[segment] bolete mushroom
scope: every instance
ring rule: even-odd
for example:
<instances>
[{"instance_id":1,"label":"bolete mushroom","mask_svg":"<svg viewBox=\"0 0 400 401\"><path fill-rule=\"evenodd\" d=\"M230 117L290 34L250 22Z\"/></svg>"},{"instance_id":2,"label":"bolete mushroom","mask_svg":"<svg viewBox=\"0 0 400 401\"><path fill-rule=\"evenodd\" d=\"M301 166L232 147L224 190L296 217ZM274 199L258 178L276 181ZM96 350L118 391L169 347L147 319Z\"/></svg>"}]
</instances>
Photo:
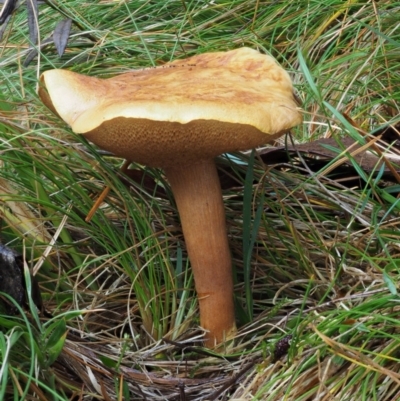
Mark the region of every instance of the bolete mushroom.
<instances>
[{"instance_id":1,"label":"bolete mushroom","mask_svg":"<svg viewBox=\"0 0 400 401\"><path fill-rule=\"evenodd\" d=\"M69 124L75 133L82 134L96 145L117 155L147 166L162 168L171 186L178 209L187 250L193 271L200 310L200 324L207 331L205 345L212 347L234 336L236 329L234 311L232 270L222 194L214 158L223 153L251 149L271 141L302 121L297 108L289 75L269 56L248 48L243 47L232 51L207 53L168 63L160 67L133 71L107 79L90 77L65 70L50 70L42 73L39 94L44 104Z\"/></svg>"}]
</instances>

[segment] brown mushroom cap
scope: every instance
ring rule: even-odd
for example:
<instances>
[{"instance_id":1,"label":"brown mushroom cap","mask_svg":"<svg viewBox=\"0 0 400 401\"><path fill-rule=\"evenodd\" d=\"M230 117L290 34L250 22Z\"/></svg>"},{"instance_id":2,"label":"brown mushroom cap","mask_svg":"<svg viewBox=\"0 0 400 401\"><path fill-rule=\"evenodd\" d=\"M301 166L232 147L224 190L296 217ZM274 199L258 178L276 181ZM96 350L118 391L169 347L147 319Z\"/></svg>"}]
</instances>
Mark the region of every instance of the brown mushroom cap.
<instances>
[{"instance_id":1,"label":"brown mushroom cap","mask_svg":"<svg viewBox=\"0 0 400 401\"><path fill-rule=\"evenodd\" d=\"M294 99L291 81L288 75L273 58L248 48L242 48L226 52L208 53L169 63L161 67L133 71L108 79L92 78L65 70L49 70L40 77L44 85L38 92L44 103L70 125L75 133L83 134L93 143L122 157L153 167L167 167L177 162L177 158L185 158L183 162L216 156L222 153L248 149L267 143L300 122L301 118Z\"/></svg>"}]
</instances>

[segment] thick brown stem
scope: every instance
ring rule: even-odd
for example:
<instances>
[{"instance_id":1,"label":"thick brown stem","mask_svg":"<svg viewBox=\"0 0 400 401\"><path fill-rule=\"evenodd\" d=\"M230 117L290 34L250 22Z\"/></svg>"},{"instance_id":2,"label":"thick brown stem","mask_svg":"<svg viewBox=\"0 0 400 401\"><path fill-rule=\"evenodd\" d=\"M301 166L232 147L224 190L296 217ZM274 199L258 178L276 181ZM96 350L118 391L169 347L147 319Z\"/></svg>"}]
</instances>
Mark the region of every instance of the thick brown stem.
<instances>
[{"instance_id":1,"label":"thick brown stem","mask_svg":"<svg viewBox=\"0 0 400 401\"><path fill-rule=\"evenodd\" d=\"M173 167L165 169L166 175L171 185L179 212L187 250L193 271L200 309L200 324L207 332L205 345L211 348L227 339L232 338L236 331L234 312L232 268L226 228L225 214L220 184L214 160L207 160L184 166Z\"/></svg>"}]
</instances>

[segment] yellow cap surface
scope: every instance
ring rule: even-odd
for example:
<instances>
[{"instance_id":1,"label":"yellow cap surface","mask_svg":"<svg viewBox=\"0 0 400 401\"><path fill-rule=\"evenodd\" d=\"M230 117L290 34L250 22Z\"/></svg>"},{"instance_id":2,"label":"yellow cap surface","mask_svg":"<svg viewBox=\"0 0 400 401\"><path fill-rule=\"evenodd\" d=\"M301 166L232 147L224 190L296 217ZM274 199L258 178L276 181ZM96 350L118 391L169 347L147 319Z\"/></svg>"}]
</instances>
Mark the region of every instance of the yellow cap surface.
<instances>
[{"instance_id":1,"label":"yellow cap surface","mask_svg":"<svg viewBox=\"0 0 400 401\"><path fill-rule=\"evenodd\" d=\"M221 153L249 149L270 141L302 121L294 99L292 84L288 75L273 58L248 48L240 48L234 51L207 53L169 63L161 67L151 68L125 73L109 79L94 78L64 70L50 70L41 75L42 85L39 93L44 103L70 126L75 133L83 134L96 145L117 155L150 166L165 167L179 160L193 160L206 157L214 157Z\"/></svg>"}]
</instances>

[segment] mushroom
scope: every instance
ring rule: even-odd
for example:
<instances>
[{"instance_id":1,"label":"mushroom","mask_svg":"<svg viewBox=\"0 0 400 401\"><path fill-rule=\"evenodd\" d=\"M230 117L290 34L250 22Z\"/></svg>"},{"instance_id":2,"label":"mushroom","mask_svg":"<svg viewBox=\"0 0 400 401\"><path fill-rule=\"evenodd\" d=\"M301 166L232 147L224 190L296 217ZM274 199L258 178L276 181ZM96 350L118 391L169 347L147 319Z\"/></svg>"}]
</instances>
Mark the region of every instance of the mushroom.
<instances>
[{"instance_id":1,"label":"mushroom","mask_svg":"<svg viewBox=\"0 0 400 401\"><path fill-rule=\"evenodd\" d=\"M236 332L233 295L232 263L229 247L222 194L214 158L223 153L251 149L271 141L302 121L293 96L293 88L289 76L273 58L250 48L243 47L232 51L207 53L168 63L160 67L132 71L107 79L95 78L60 69L50 70L42 73L39 94L44 104L71 126L73 131L84 136L99 147L125 158L147 166L162 168L173 192L179 213L186 246L194 276L200 311L200 325L206 330L205 345L211 348L233 337Z\"/></svg>"}]
</instances>

